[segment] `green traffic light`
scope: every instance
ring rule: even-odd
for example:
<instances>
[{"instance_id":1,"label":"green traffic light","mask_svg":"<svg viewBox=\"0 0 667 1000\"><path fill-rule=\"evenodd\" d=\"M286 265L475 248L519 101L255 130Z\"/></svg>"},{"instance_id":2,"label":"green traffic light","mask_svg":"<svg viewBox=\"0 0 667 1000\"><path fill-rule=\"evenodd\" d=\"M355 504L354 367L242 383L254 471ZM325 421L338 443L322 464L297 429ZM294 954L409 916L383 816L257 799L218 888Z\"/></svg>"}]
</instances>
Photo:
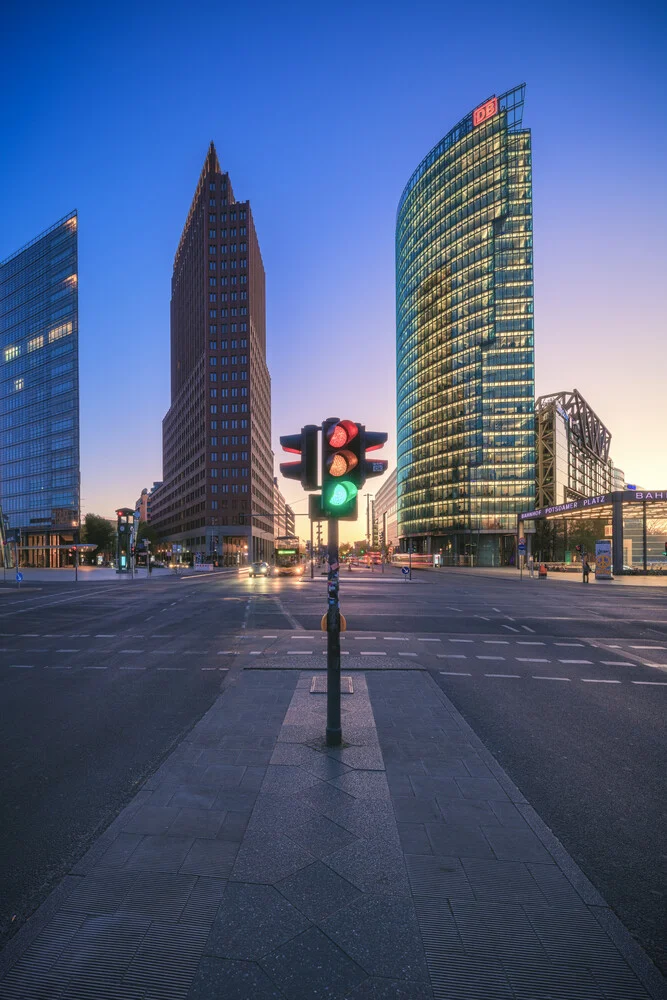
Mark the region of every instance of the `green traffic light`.
<instances>
[{"instance_id":1,"label":"green traffic light","mask_svg":"<svg viewBox=\"0 0 667 1000\"><path fill-rule=\"evenodd\" d=\"M334 507L339 507L344 505L357 496L358 491L354 484L347 482L340 482L335 485L329 497L329 504Z\"/></svg>"},{"instance_id":2,"label":"green traffic light","mask_svg":"<svg viewBox=\"0 0 667 1000\"><path fill-rule=\"evenodd\" d=\"M356 518L356 506L358 490L353 483L346 480L325 484L322 495L322 508L328 516L339 518L350 518L353 514Z\"/></svg>"}]
</instances>

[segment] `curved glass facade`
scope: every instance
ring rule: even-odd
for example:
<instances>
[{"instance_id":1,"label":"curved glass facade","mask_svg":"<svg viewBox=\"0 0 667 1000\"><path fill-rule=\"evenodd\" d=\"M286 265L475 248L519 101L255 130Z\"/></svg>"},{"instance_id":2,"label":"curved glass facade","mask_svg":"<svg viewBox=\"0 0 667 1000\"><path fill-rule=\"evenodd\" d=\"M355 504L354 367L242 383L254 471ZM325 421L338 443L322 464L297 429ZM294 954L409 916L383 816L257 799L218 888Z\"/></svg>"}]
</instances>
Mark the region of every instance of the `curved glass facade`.
<instances>
[{"instance_id":1,"label":"curved glass facade","mask_svg":"<svg viewBox=\"0 0 667 1000\"><path fill-rule=\"evenodd\" d=\"M0 264L0 426L3 432L0 450L0 502L10 530L21 530L23 542L33 547L36 564L56 565L60 556L48 547L76 540L79 524L79 421L77 212L73 212Z\"/></svg>"},{"instance_id":2,"label":"curved glass facade","mask_svg":"<svg viewBox=\"0 0 667 1000\"><path fill-rule=\"evenodd\" d=\"M398 518L403 547L411 540L416 551L442 552L443 562L496 565L512 560L517 513L530 507L534 494L534 393L531 135L521 127L525 85L489 99L460 121L425 158L409 180L399 203L396 231L398 457Z\"/></svg>"}]
</instances>

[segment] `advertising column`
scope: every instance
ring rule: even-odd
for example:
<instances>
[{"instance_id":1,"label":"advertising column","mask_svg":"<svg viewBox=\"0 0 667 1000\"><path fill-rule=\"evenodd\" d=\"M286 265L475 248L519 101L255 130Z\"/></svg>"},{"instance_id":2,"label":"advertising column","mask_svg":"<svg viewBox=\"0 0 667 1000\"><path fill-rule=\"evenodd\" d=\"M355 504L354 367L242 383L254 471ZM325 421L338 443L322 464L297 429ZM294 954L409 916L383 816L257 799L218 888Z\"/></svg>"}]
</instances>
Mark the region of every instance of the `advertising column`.
<instances>
[{"instance_id":1,"label":"advertising column","mask_svg":"<svg viewBox=\"0 0 667 1000\"><path fill-rule=\"evenodd\" d=\"M612 580L612 562L611 539L603 539L596 541L595 549L595 574L596 580Z\"/></svg>"}]
</instances>

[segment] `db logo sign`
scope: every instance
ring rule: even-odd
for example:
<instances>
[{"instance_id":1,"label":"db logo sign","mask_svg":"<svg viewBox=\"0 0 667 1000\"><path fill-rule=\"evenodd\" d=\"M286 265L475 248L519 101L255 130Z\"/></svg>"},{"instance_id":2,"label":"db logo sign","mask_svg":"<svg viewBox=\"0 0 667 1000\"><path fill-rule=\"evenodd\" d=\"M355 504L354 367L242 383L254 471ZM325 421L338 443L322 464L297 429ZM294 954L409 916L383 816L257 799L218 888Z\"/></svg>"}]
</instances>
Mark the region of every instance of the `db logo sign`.
<instances>
[{"instance_id":1,"label":"db logo sign","mask_svg":"<svg viewBox=\"0 0 667 1000\"><path fill-rule=\"evenodd\" d=\"M477 126L496 115L498 111L498 101L497 96L489 100L475 109L472 116L473 122L473 126Z\"/></svg>"}]
</instances>

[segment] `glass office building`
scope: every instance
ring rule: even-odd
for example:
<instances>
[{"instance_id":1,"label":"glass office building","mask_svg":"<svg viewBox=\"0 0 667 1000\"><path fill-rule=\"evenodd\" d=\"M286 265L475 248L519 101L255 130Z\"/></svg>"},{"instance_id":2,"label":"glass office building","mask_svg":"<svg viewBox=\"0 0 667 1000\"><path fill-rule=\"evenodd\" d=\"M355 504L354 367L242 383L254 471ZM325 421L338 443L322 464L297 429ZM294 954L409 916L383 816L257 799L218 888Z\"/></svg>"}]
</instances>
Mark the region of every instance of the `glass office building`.
<instances>
[{"instance_id":1,"label":"glass office building","mask_svg":"<svg viewBox=\"0 0 667 1000\"><path fill-rule=\"evenodd\" d=\"M503 565L513 561L517 513L530 507L535 496L531 135L522 125L525 85L489 99L470 112L441 140L415 170L399 201L396 231L398 462L398 529L404 551L411 543L415 552L440 553L445 564Z\"/></svg>"},{"instance_id":2,"label":"glass office building","mask_svg":"<svg viewBox=\"0 0 667 1000\"><path fill-rule=\"evenodd\" d=\"M0 428L0 503L9 531L21 544L21 561L35 565L57 566L67 562L67 550L55 547L77 541L80 516L79 447L78 308L77 215L74 211L0 264Z\"/></svg>"}]
</instances>

